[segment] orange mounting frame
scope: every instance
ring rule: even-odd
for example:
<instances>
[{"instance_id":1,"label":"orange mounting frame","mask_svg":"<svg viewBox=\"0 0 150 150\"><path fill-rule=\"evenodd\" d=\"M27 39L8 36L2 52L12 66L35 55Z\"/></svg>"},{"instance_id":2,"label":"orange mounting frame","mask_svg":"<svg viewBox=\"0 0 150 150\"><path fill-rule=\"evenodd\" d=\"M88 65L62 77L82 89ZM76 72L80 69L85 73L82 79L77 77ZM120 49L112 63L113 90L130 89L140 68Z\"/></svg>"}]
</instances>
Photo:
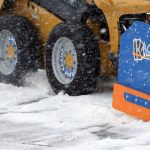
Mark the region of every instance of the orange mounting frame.
<instances>
[{"instance_id":1,"label":"orange mounting frame","mask_svg":"<svg viewBox=\"0 0 150 150\"><path fill-rule=\"evenodd\" d=\"M150 109L137 104L135 104L126 100L125 95L125 93L128 93L135 96L136 97L138 97L144 99L149 102L150 102L150 95L133 89L119 84L115 84L114 87L113 97L113 101L112 106L116 109L118 110L126 113L144 121L150 121Z\"/></svg>"}]
</instances>

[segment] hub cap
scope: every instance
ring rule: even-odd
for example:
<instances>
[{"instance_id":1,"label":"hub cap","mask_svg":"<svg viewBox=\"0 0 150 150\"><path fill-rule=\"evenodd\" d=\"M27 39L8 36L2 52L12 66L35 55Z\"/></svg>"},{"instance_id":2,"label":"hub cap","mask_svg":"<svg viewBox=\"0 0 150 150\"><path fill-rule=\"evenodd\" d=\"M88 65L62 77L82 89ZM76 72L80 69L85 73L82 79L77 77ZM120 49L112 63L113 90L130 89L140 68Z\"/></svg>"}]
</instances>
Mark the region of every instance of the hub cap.
<instances>
[{"instance_id":1,"label":"hub cap","mask_svg":"<svg viewBox=\"0 0 150 150\"><path fill-rule=\"evenodd\" d=\"M4 30L0 32L0 72L4 74L5 75L10 75L15 69L17 62L17 47L15 39L12 34L12 33L6 30Z\"/></svg>"},{"instance_id":2,"label":"hub cap","mask_svg":"<svg viewBox=\"0 0 150 150\"><path fill-rule=\"evenodd\" d=\"M68 84L72 82L75 77L75 76L77 72L77 54L74 46L71 40L65 37L61 37L61 38L57 40L54 46L52 56L52 65L55 76L60 83L64 84Z\"/></svg>"}]
</instances>

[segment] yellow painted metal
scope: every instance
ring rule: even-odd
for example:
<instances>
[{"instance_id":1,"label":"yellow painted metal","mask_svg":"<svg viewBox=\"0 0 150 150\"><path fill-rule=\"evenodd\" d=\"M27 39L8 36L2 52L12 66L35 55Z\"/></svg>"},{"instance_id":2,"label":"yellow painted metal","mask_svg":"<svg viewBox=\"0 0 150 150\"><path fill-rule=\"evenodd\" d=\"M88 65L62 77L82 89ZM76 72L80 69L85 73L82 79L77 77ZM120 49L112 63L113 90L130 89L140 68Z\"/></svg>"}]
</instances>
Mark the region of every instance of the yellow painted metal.
<instances>
[{"instance_id":1,"label":"yellow painted metal","mask_svg":"<svg viewBox=\"0 0 150 150\"><path fill-rule=\"evenodd\" d=\"M71 53L67 53L66 57L65 58L65 63L68 68L72 68L73 66L73 57Z\"/></svg>"},{"instance_id":2,"label":"yellow painted metal","mask_svg":"<svg viewBox=\"0 0 150 150\"><path fill-rule=\"evenodd\" d=\"M5 0L0 0L0 7L1 9Z\"/></svg>"},{"instance_id":3,"label":"yellow painted metal","mask_svg":"<svg viewBox=\"0 0 150 150\"><path fill-rule=\"evenodd\" d=\"M7 47L7 51L8 57L9 59L13 59L14 57L14 47L12 45L8 45Z\"/></svg>"},{"instance_id":4,"label":"yellow painted metal","mask_svg":"<svg viewBox=\"0 0 150 150\"><path fill-rule=\"evenodd\" d=\"M97 6L98 8L102 10L106 18L108 24L110 37L111 49L113 53L117 55L118 54L119 42L119 36L120 38L118 27L119 20L120 16L124 15L125 14L132 14L149 13L150 11L150 0L93 0Z\"/></svg>"}]
</instances>

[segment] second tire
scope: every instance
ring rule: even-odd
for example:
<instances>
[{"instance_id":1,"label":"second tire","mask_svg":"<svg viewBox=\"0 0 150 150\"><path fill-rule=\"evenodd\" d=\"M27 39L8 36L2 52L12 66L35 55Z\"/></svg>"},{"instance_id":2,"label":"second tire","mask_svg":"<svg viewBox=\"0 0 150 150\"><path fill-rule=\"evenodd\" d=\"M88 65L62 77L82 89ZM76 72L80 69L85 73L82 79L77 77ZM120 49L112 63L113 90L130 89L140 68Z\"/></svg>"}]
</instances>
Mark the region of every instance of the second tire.
<instances>
[{"instance_id":1,"label":"second tire","mask_svg":"<svg viewBox=\"0 0 150 150\"><path fill-rule=\"evenodd\" d=\"M51 33L50 33L46 48L46 70L48 79L51 86L55 93L60 93L58 92L63 91L66 93L70 95L82 95L91 93L95 91L100 69L100 59L99 55L98 46L93 34L89 28L78 25L75 25L62 23L62 24L57 25Z\"/></svg>"}]
</instances>

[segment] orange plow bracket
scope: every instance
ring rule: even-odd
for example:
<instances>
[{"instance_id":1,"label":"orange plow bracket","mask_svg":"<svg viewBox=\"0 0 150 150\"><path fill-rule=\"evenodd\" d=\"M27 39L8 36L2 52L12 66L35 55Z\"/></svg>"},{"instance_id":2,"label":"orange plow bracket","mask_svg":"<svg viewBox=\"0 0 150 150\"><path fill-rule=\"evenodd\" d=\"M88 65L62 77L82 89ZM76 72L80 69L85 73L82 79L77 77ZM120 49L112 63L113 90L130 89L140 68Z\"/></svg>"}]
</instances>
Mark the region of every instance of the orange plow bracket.
<instances>
[{"instance_id":1,"label":"orange plow bracket","mask_svg":"<svg viewBox=\"0 0 150 150\"><path fill-rule=\"evenodd\" d=\"M119 84L115 84L114 87L113 100L113 104L112 104L114 108L118 110L126 113L144 121L150 121L150 95L127 87Z\"/></svg>"}]
</instances>

